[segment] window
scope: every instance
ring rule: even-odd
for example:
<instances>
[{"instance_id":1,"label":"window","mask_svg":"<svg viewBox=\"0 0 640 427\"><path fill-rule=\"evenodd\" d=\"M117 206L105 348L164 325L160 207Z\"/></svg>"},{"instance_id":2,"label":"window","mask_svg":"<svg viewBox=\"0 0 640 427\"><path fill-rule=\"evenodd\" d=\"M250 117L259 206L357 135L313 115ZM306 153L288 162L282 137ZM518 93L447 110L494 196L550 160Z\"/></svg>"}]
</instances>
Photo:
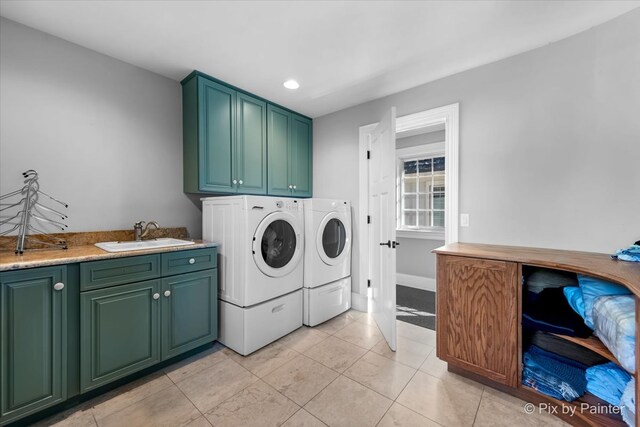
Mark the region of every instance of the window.
<instances>
[{"instance_id":1,"label":"window","mask_svg":"<svg viewBox=\"0 0 640 427\"><path fill-rule=\"evenodd\" d=\"M444 232L445 222L445 172L446 164L444 154L440 152L433 152L433 146L429 153L426 148L415 147L411 149L398 150L398 207L397 230L402 231L412 231L421 232L425 234L432 233L441 237Z\"/></svg>"}]
</instances>

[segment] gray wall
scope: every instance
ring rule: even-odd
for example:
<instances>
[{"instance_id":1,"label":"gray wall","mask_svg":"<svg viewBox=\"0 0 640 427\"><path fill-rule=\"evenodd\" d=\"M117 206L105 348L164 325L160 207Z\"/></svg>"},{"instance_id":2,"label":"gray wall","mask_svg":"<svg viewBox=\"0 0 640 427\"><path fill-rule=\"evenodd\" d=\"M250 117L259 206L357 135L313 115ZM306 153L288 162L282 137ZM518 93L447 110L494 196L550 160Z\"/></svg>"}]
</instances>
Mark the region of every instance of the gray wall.
<instances>
[{"instance_id":1,"label":"gray wall","mask_svg":"<svg viewBox=\"0 0 640 427\"><path fill-rule=\"evenodd\" d=\"M182 162L181 89L179 83L98 53L2 18L0 26L0 195L22 185L20 172L32 168L38 170L43 190L69 203L70 231L106 230L131 228L135 220L156 219L163 226L186 226L194 237L201 236L201 219L197 199L193 201L182 192Z\"/></svg>"},{"instance_id":2,"label":"gray wall","mask_svg":"<svg viewBox=\"0 0 640 427\"><path fill-rule=\"evenodd\" d=\"M400 244L397 248L397 265L396 267L397 273L435 279L435 254L430 253L432 250L443 245L445 241L437 240L406 238L398 238ZM400 280L399 284L403 284Z\"/></svg>"},{"instance_id":3,"label":"gray wall","mask_svg":"<svg viewBox=\"0 0 640 427\"><path fill-rule=\"evenodd\" d=\"M358 240L363 225L358 215L358 128L377 121L391 106L396 106L399 116L460 102L460 212L470 214L470 228L460 228L460 241L558 248L609 253L640 238L640 180L637 175L640 149L640 10L636 10L575 36L538 49L316 119L314 123L314 196L350 199L354 206L354 242ZM353 252L354 290L359 291L359 251L356 245Z\"/></svg>"}]
</instances>

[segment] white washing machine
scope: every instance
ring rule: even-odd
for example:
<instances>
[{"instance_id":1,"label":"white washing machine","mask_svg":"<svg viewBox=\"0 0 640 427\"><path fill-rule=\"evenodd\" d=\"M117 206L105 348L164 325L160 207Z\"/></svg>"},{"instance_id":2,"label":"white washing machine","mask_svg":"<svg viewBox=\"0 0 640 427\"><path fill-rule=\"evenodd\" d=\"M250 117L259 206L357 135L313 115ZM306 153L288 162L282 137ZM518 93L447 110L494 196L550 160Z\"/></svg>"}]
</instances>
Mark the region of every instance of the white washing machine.
<instances>
[{"instance_id":1,"label":"white washing machine","mask_svg":"<svg viewBox=\"0 0 640 427\"><path fill-rule=\"evenodd\" d=\"M218 249L219 289L219 341L244 356L299 328L302 324L304 228L303 205L301 200L261 196L231 196L203 198L203 239L219 243Z\"/></svg>"},{"instance_id":2,"label":"white washing machine","mask_svg":"<svg viewBox=\"0 0 640 427\"><path fill-rule=\"evenodd\" d=\"M342 200L320 199L306 199L304 201L305 233L304 282L303 297L304 305L303 323L311 327L328 320L349 309L351 305L351 211L350 202Z\"/></svg>"}]
</instances>

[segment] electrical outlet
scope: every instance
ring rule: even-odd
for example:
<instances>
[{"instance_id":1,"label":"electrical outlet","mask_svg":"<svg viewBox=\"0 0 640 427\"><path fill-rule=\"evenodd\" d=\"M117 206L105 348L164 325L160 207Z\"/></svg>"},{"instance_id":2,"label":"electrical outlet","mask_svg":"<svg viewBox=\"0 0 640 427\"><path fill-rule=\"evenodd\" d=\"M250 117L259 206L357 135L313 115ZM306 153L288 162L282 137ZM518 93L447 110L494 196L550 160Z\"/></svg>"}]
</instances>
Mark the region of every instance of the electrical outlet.
<instances>
[{"instance_id":1,"label":"electrical outlet","mask_svg":"<svg viewBox=\"0 0 640 427\"><path fill-rule=\"evenodd\" d=\"M469 227L469 214L460 214L460 226L463 227Z\"/></svg>"}]
</instances>

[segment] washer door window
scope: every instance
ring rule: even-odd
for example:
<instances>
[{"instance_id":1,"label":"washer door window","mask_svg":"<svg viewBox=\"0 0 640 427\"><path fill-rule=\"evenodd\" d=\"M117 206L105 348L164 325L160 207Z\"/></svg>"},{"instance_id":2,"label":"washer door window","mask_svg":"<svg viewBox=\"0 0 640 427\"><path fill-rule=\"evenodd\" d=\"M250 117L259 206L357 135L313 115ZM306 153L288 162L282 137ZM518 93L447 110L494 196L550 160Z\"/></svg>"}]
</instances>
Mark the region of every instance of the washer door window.
<instances>
[{"instance_id":1,"label":"washer door window","mask_svg":"<svg viewBox=\"0 0 640 427\"><path fill-rule=\"evenodd\" d=\"M276 212L267 216L259 225L253 239L253 255L257 266L263 273L271 277L281 277L291 272L296 266L300 260L302 252L302 244L300 231L296 225L295 219L291 214L284 212Z\"/></svg>"},{"instance_id":2,"label":"washer door window","mask_svg":"<svg viewBox=\"0 0 640 427\"><path fill-rule=\"evenodd\" d=\"M336 212L331 212L323 218L318 228L317 241L317 249L321 259L328 265L335 265L341 262L348 255L350 248L350 231L345 224L344 216Z\"/></svg>"}]
</instances>

